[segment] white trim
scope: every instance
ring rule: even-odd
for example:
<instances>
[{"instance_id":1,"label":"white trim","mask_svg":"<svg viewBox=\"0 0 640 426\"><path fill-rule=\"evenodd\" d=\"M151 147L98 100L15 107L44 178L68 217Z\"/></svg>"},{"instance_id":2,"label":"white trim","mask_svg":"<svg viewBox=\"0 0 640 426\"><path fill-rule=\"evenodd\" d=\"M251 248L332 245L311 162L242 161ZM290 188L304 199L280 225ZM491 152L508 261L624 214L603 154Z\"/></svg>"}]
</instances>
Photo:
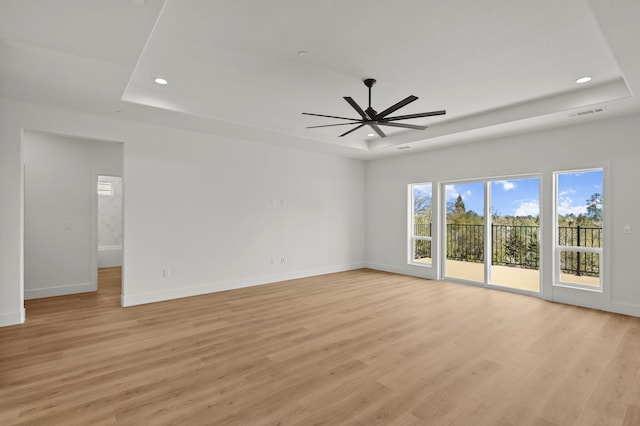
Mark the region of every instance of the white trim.
<instances>
[{"instance_id":1,"label":"white trim","mask_svg":"<svg viewBox=\"0 0 640 426\"><path fill-rule=\"evenodd\" d=\"M23 307L20 311L16 312L6 313L0 314L0 327L10 326L14 325L23 324L25 321L25 310Z\"/></svg>"},{"instance_id":2,"label":"white trim","mask_svg":"<svg viewBox=\"0 0 640 426\"><path fill-rule=\"evenodd\" d=\"M604 254L603 253L603 249L598 247L588 247L570 246L558 245L556 246L559 252L560 251L577 252L592 253L596 253L600 255ZM596 229L594 228L589 228L592 229Z\"/></svg>"},{"instance_id":3,"label":"white trim","mask_svg":"<svg viewBox=\"0 0 640 426\"><path fill-rule=\"evenodd\" d=\"M73 294L97 291L97 286L92 283L78 283L72 284L35 289L25 289L25 300Z\"/></svg>"},{"instance_id":4,"label":"white trim","mask_svg":"<svg viewBox=\"0 0 640 426\"><path fill-rule=\"evenodd\" d=\"M493 180L486 180L483 182L484 186L484 208L483 212L484 216L483 220L484 232L483 238L484 238L483 256L484 258L483 262L484 272L484 286L490 289L491 280L492 278L491 273L493 258L493 243L492 239L493 223L493 218L491 212L492 193L491 188Z\"/></svg>"},{"instance_id":5,"label":"white trim","mask_svg":"<svg viewBox=\"0 0 640 426\"><path fill-rule=\"evenodd\" d=\"M367 262L365 267L374 270L392 273L419 278L433 280L438 280L435 276L435 269L431 268L425 268L424 266L416 264L407 264L400 267L395 265L391 265L373 262Z\"/></svg>"},{"instance_id":6,"label":"white trim","mask_svg":"<svg viewBox=\"0 0 640 426\"><path fill-rule=\"evenodd\" d=\"M176 289L130 295L123 294L121 297L121 305L125 307L170 300L236 289L302 278L347 271L361 269L367 266L365 262L333 266L266 276L243 279L224 281L200 284Z\"/></svg>"},{"instance_id":7,"label":"white trim","mask_svg":"<svg viewBox=\"0 0 640 426\"><path fill-rule=\"evenodd\" d=\"M602 284L598 287L583 284L561 281L552 284L556 287L572 289L576 289L588 291L596 293L603 293Z\"/></svg>"},{"instance_id":8,"label":"white trim","mask_svg":"<svg viewBox=\"0 0 640 426\"><path fill-rule=\"evenodd\" d=\"M430 268L434 266L434 247L432 243L433 236L434 222L437 224L434 219L434 183L429 181L418 183L411 183L407 184L407 224L408 246L407 255L408 253L407 265ZM430 186L431 192L431 212L432 216L431 223L432 236L415 236L415 216L414 205L415 201L413 188L416 186L426 186L426 185ZM415 258L415 241L430 241L430 247L432 263L428 263L417 262Z\"/></svg>"},{"instance_id":9,"label":"white trim","mask_svg":"<svg viewBox=\"0 0 640 426\"><path fill-rule=\"evenodd\" d=\"M605 276L609 276L607 272L609 268L604 266L604 260L610 254L609 249L610 243L607 239L608 235L608 223L610 219L607 213L609 209L604 204L610 188L606 186L609 181L608 175L609 163L605 165L583 168L557 170L552 172L553 186L553 201L552 205L553 227L553 273L552 288L563 288L580 290L603 294L604 297L603 302L610 304L610 289L606 289L605 283ZM595 172L599 170L602 174L603 220L603 226L602 230L604 234L603 247L596 247L567 246L558 244L559 231L558 230L558 198L559 194L558 181L560 175L584 172ZM560 259L562 251L567 252L575 252L594 253L598 254L599 270L599 286L595 287L572 282L561 281L561 261ZM606 282L609 283L608 278Z\"/></svg>"},{"instance_id":10,"label":"white trim","mask_svg":"<svg viewBox=\"0 0 640 426\"><path fill-rule=\"evenodd\" d=\"M120 245L106 245L104 246L98 246L98 251L117 250L122 250L124 246Z\"/></svg>"},{"instance_id":11,"label":"white trim","mask_svg":"<svg viewBox=\"0 0 640 426\"><path fill-rule=\"evenodd\" d=\"M616 313L633 316L640 317L640 305L631 304L620 302L611 302L611 311Z\"/></svg>"}]
</instances>

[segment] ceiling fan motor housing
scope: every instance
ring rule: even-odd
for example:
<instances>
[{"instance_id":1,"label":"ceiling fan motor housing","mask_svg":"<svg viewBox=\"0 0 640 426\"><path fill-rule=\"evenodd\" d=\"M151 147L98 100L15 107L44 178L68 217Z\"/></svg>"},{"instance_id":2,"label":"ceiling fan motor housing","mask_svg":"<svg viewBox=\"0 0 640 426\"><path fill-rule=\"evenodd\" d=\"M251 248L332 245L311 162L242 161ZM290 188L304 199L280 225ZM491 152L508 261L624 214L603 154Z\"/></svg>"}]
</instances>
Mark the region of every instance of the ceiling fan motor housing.
<instances>
[{"instance_id":1,"label":"ceiling fan motor housing","mask_svg":"<svg viewBox=\"0 0 640 426\"><path fill-rule=\"evenodd\" d=\"M341 137L345 136L366 125L370 127L381 137L386 137L385 133L381 130L379 126L387 126L418 130L423 130L428 127L413 124L397 123L397 121L446 114L445 110L397 116L389 116L390 114L414 101L418 99L418 97L411 95L383 111L379 115L371 106L371 88L377 81L372 78L363 79L363 82L368 89L368 108L364 110L350 97L343 97L355 110L362 118L358 119L320 114L304 113L302 114L345 120L350 121L347 123L341 123L307 127L312 128L348 125L357 125L350 130L339 135Z\"/></svg>"}]
</instances>

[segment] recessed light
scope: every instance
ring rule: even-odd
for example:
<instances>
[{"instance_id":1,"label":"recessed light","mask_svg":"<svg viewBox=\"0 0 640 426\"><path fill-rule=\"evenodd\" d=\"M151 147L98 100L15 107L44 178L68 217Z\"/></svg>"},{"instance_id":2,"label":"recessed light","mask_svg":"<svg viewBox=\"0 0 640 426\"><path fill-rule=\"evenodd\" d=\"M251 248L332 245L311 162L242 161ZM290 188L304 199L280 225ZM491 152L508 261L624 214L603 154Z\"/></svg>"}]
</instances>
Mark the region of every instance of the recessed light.
<instances>
[{"instance_id":1,"label":"recessed light","mask_svg":"<svg viewBox=\"0 0 640 426\"><path fill-rule=\"evenodd\" d=\"M592 77L588 76L583 76L585 77L578 78L575 82L578 84L583 84L588 82L592 80Z\"/></svg>"},{"instance_id":2,"label":"recessed light","mask_svg":"<svg viewBox=\"0 0 640 426\"><path fill-rule=\"evenodd\" d=\"M154 82L160 85L167 85L168 83L169 82L165 79L159 77L154 79Z\"/></svg>"},{"instance_id":3,"label":"recessed light","mask_svg":"<svg viewBox=\"0 0 640 426\"><path fill-rule=\"evenodd\" d=\"M366 135L369 137L373 137L376 135L374 133L370 133Z\"/></svg>"}]
</instances>

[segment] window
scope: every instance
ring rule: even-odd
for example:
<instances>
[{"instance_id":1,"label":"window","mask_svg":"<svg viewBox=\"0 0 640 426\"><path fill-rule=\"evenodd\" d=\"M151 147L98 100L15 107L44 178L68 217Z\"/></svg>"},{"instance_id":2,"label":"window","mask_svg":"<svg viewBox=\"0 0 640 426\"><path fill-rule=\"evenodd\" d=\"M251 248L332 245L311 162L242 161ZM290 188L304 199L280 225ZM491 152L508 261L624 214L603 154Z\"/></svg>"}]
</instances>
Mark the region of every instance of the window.
<instances>
[{"instance_id":1,"label":"window","mask_svg":"<svg viewBox=\"0 0 640 426\"><path fill-rule=\"evenodd\" d=\"M110 196L114 195L112 182L101 181L97 181L97 191L98 195Z\"/></svg>"},{"instance_id":2,"label":"window","mask_svg":"<svg viewBox=\"0 0 640 426\"><path fill-rule=\"evenodd\" d=\"M432 183L410 184L411 205L412 207L411 219L410 242L410 263L427 266L431 266L432 262Z\"/></svg>"},{"instance_id":3,"label":"window","mask_svg":"<svg viewBox=\"0 0 640 426\"><path fill-rule=\"evenodd\" d=\"M602 290L603 238L603 169L590 169L555 173L556 198L555 203L556 228L555 247L555 277L554 284L579 288L595 290Z\"/></svg>"}]
</instances>

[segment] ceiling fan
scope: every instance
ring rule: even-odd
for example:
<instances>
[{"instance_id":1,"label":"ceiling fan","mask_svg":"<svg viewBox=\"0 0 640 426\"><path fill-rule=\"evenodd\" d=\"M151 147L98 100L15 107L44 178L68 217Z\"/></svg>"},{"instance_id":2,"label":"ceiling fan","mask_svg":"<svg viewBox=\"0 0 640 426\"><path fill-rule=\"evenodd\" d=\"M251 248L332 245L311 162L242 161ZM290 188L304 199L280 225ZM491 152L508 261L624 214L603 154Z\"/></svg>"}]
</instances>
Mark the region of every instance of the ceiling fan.
<instances>
[{"instance_id":1,"label":"ceiling fan","mask_svg":"<svg viewBox=\"0 0 640 426\"><path fill-rule=\"evenodd\" d=\"M319 114L309 113L301 113L307 115L347 120L351 122L334 124L311 126L306 128L315 128L348 125L358 125L339 136L341 137L345 136L366 125L370 126L380 137L386 137L385 133L381 130L379 126L388 126L419 130L425 130L427 126L399 123L396 121L434 116L447 114L445 110L389 117L389 115L401 108L418 99L418 97L411 95L390 107L379 113L374 110L371 106L371 88L376 83L375 79L370 78L362 81L368 89L369 97L369 106L365 111L350 97L343 97L356 111L362 117L359 119Z\"/></svg>"}]
</instances>

